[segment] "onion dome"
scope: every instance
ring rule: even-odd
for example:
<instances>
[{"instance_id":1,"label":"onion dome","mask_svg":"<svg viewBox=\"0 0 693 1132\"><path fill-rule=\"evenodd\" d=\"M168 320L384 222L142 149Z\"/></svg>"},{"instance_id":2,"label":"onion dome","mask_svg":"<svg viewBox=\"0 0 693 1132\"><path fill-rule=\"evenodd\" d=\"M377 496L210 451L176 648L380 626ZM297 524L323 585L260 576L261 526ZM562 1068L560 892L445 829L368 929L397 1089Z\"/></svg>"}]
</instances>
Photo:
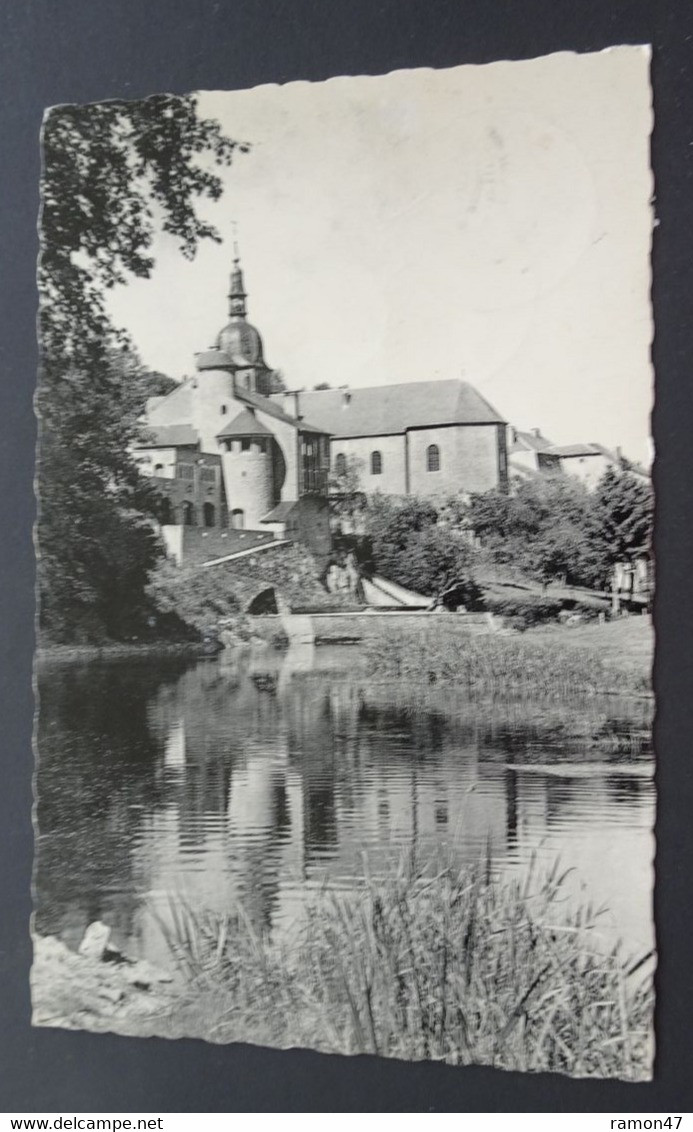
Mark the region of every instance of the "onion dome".
<instances>
[{"instance_id":1,"label":"onion dome","mask_svg":"<svg viewBox=\"0 0 693 1132\"><path fill-rule=\"evenodd\" d=\"M247 294L245 290L242 269L236 252L230 278L229 303L230 322L220 331L215 344L217 349L229 356L235 368L251 367L266 368L263 353L263 346L260 334L246 319L246 301Z\"/></svg>"}]
</instances>

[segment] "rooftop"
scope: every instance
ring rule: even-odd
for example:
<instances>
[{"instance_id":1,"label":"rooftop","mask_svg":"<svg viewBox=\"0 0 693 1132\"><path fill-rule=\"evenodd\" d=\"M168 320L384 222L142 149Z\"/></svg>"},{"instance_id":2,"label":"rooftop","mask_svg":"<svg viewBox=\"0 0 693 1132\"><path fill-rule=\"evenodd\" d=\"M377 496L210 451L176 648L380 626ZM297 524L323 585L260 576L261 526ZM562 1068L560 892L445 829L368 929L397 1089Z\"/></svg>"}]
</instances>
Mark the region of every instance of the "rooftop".
<instances>
[{"instance_id":1,"label":"rooftop","mask_svg":"<svg viewBox=\"0 0 693 1132\"><path fill-rule=\"evenodd\" d=\"M262 422L258 420L253 411L249 409L244 409L217 434L217 438L272 436L271 432Z\"/></svg>"},{"instance_id":2,"label":"rooftop","mask_svg":"<svg viewBox=\"0 0 693 1132\"><path fill-rule=\"evenodd\" d=\"M199 437L196 430L188 423L153 426L145 423L142 434L136 444L138 448L160 448L187 446L192 446L196 447L199 443Z\"/></svg>"},{"instance_id":3,"label":"rooftop","mask_svg":"<svg viewBox=\"0 0 693 1132\"><path fill-rule=\"evenodd\" d=\"M274 402L284 398L284 404L293 404L295 413L307 416L322 430L338 438L385 435L403 433L410 429L459 424L500 424L505 422L498 412L468 383L454 379L405 383L363 388L319 390L273 395Z\"/></svg>"}]
</instances>

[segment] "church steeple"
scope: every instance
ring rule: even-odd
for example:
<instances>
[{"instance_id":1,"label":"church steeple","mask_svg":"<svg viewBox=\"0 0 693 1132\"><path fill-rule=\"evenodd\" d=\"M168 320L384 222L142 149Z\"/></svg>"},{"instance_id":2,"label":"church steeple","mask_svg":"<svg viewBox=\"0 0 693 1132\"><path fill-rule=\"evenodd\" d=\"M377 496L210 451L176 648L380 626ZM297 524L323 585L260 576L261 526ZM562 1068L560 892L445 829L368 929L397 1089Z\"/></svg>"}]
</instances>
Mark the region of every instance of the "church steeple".
<instances>
[{"instance_id":1,"label":"church steeple","mask_svg":"<svg viewBox=\"0 0 693 1132\"><path fill-rule=\"evenodd\" d=\"M242 270L240 266L240 259L237 239L234 234L234 254L233 265L230 278L230 289L228 294L229 302L229 313L232 318L246 318L246 302L247 294L245 290Z\"/></svg>"}]
</instances>

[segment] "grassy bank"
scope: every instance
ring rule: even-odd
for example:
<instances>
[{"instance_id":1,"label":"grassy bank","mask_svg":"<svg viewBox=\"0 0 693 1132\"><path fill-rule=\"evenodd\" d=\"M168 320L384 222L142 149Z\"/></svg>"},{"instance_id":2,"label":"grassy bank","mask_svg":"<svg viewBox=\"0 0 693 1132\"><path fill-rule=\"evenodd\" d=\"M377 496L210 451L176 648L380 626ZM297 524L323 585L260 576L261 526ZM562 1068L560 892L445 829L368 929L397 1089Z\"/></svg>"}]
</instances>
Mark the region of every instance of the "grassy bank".
<instances>
[{"instance_id":1,"label":"grassy bank","mask_svg":"<svg viewBox=\"0 0 693 1132\"><path fill-rule=\"evenodd\" d=\"M549 626L507 636L468 637L453 624L428 620L418 629L399 629L393 624L385 649L381 641L368 644L367 672L374 680L453 685L466 692L495 693L530 693L537 696L568 696L577 693L615 693L643 695L651 693L652 628L648 617L632 617L613 623L578 626Z\"/></svg>"},{"instance_id":2,"label":"grassy bank","mask_svg":"<svg viewBox=\"0 0 693 1132\"><path fill-rule=\"evenodd\" d=\"M36 653L37 664L41 667L64 663L87 662L95 660L144 659L152 657L185 656L204 656L204 647L200 642L194 641L172 642L122 643L115 642L98 645L85 644L77 645L50 644L39 647Z\"/></svg>"},{"instance_id":3,"label":"grassy bank","mask_svg":"<svg viewBox=\"0 0 693 1132\"><path fill-rule=\"evenodd\" d=\"M493 882L486 869L424 877L403 868L385 884L364 879L358 891L345 895L326 891L316 898L294 939L279 946L258 935L242 911L232 918L203 920L177 908L167 938L190 983L189 999L170 1016L167 1033L198 1036L220 1042L241 1040L280 1046L304 1046L330 1052L372 1053L412 1060L431 1059L456 1064L481 1063L514 1070L562 1071L573 1075L646 1079L651 1071L652 988L649 956L634 960L600 947L597 919L588 908L567 916L558 871L539 877L531 872L521 881Z\"/></svg>"}]
</instances>

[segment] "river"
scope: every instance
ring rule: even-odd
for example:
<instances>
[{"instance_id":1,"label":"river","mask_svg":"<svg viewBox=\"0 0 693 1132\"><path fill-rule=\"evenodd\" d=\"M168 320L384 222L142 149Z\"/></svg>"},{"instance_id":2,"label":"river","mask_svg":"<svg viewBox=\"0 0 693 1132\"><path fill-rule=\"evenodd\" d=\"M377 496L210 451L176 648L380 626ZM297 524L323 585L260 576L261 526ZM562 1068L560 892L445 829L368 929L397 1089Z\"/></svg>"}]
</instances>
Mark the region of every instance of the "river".
<instances>
[{"instance_id":1,"label":"river","mask_svg":"<svg viewBox=\"0 0 693 1132\"><path fill-rule=\"evenodd\" d=\"M627 951L637 956L652 947L652 881L654 788L648 743L649 705L612 700L540 704L505 699L461 701L452 690L427 694L368 682L358 648L343 646L276 653L270 650L209 661L143 659L52 666L40 673L39 769L37 779L38 854L35 883L36 927L76 948L89 922L100 920L110 925L115 943L129 954L160 961L167 958L161 924L178 898L200 911L225 912L240 899L255 929L278 933L294 923L310 893L327 883L348 889L366 864L372 875L386 875L406 854L424 868L473 863L489 852L499 875L554 864L567 871L566 899L606 908L598 923L606 945L621 938Z\"/></svg>"}]
</instances>

